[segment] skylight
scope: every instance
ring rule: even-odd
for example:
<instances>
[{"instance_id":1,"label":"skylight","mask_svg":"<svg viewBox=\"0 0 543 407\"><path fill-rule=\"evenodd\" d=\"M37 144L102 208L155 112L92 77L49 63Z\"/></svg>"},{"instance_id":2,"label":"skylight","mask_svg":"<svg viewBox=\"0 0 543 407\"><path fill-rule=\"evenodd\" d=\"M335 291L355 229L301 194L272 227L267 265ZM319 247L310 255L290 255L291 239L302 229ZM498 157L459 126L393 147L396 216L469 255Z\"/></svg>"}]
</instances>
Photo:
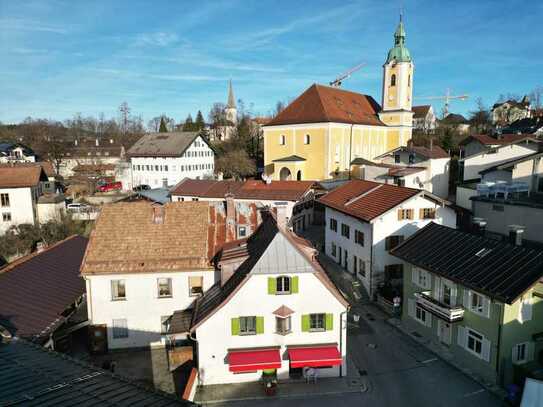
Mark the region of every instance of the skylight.
<instances>
[{"instance_id":1,"label":"skylight","mask_svg":"<svg viewBox=\"0 0 543 407\"><path fill-rule=\"evenodd\" d=\"M492 249L488 248L484 248L480 250L474 255L480 258L484 257L492 251Z\"/></svg>"}]
</instances>

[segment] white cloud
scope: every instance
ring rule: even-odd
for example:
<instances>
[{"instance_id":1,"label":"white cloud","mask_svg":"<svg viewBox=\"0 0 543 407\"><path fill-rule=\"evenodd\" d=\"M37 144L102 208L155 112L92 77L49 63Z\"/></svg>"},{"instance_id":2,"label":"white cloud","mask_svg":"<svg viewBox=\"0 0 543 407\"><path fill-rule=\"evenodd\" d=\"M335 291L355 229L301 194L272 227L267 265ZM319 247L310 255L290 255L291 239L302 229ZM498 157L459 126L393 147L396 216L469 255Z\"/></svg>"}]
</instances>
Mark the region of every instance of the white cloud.
<instances>
[{"instance_id":1,"label":"white cloud","mask_svg":"<svg viewBox=\"0 0 543 407\"><path fill-rule=\"evenodd\" d=\"M136 40L136 45L143 45L163 47L169 46L178 42L179 38L177 34L173 33L165 32L156 32L154 33L143 33L139 34Z\"/></svg>"},{"instance_id":2,"label":"white cloud","mask_svg":"<svg viewBox=\"0 0 543 407\"><path fill-rule=\"evenodd\" d=\"M48 32L58 34L68 34L68 27L46 24L33 20L18 18L4 18L0 20L0 26L3 30L22 31L31 31Z\"/></svg>"}]
</instances>

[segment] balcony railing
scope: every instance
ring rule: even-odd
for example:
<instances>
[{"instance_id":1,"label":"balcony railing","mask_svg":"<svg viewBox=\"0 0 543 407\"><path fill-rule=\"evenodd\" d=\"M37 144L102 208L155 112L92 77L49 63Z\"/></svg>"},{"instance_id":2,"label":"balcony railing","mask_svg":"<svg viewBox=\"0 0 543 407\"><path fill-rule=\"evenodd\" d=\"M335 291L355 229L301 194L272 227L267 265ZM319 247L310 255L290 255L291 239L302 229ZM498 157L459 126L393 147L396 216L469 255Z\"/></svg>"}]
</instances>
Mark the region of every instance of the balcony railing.
<instances>
[{"instance_id":1,"label":"balcony railing","mask_svg":"<svg viewBox=\"0 0 543 407\"><path fill-rule=\"evenodd\" d=\"M448 322L453 322L462 321L464 314L464 308L461 306L450 306L441 302L437 299L433 298L430 291L426 291L414 294L416 299L417 304L429 312L444 320Z\"/></svg>"}]
</instances>

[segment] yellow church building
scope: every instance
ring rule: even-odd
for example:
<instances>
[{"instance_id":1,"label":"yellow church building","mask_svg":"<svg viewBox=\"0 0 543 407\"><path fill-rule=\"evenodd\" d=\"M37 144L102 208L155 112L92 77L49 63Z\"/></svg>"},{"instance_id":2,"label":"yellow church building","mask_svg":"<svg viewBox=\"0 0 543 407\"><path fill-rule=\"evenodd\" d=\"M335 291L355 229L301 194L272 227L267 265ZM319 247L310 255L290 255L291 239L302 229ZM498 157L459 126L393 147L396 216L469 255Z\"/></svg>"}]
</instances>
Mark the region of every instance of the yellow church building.
<instances>
[{"instance_id":1,"label":"yellow church building","mask_svg":"<svg viewBox=\"0 0 543 407\"><path fill-rule=\"evenodd\" d=\"M273 119L263 127L265 174L276 180L321 180L347 177L351 169L351 163L356 157L370 160L386 152L406 144L411 139L412 129L412 87L414 66L408 50L405 46L405 32L402 18L394 35L394 47L390 49L383 70L382 104L380 105L370 96L344 90L339 88L313 84Z\"/></svg>"}]
</instances>

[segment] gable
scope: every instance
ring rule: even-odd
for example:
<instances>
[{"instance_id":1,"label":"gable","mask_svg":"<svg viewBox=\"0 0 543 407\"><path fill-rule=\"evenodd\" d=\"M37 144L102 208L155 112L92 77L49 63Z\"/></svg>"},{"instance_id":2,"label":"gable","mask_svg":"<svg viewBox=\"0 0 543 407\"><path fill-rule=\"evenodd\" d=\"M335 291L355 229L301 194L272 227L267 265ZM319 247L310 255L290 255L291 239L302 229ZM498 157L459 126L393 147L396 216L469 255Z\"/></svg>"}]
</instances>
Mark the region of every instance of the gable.
<instances>
[{"instance_id":1,"label":"gable","mask_svg":"<svg viewBox=\"0 0 543 407\"><path fill-rule=\"evenodd\" d=\"M268 274L311 273L315 272L314 268L304 256L285 238L283 234L278 233L274 238L263 254L252 269L251 274Z\"/></svg>"}]
</instances>

